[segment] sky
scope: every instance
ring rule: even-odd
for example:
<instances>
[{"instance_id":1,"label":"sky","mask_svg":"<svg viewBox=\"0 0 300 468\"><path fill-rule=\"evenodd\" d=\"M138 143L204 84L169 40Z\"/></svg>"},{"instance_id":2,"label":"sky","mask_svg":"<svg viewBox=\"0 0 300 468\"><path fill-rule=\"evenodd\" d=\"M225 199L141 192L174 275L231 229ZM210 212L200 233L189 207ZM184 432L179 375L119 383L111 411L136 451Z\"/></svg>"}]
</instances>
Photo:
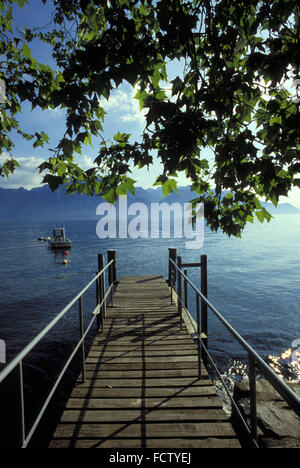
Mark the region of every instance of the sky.
<instances>
[{"instance_id":1,"label":"sky","mask_svg":"<svg viewBox=\"0 0 300 468\"><path fill-rule=\"evenodd\" d=\"M28 132L43 131L50 137L49 147L33 149L31 141L27 142L18 135L14 135L14 141L15 145L14 154L21 166L9 179L0 178L0 188L17 188L22 187L29 189L39 186L42 182L43 174L39 174L37 167L51 156L48 148L54 148L63 136L65 125L65 116L64 111L59 109L42 111L38 109L31 111L31 105L24 103L22 114L17 116L23 130ZM127 83L122 83L111 95L109 100L104 99L100 101L107 113L104 128L104 140L110 140L118 131L132 134L132 141L139 140L145 125L145 112L140 110L139 103L134 97L137 91ZM14 10L15 25L21 29L25 25L29 27L48 25L52 9L50 0L44 6L41 0L29 0L29 5L25 5L22 10L15 5ZM156 159L150 169L133 169L130 175L136 182L136 186L147 188L152 186L157 176L161 174L161 164ZM81 155L76 156L76 161L85 169L92 166L94 160L97 156L100 140L93 138L93 146L83 146ZM39 62L47 63L55 69L55 65L51 56L49 46L38 42L30 43L32 54ZM300 208L300 189L293 189L288 198L282 197L280 202L288 202ZM181 72L179 64L172 64L169 71L174 77ZM188 185L188 181L183 174L179 174L177 180L178 186ZM1 159L7 157L3 153Z\"/></svg>"}]
</instances>

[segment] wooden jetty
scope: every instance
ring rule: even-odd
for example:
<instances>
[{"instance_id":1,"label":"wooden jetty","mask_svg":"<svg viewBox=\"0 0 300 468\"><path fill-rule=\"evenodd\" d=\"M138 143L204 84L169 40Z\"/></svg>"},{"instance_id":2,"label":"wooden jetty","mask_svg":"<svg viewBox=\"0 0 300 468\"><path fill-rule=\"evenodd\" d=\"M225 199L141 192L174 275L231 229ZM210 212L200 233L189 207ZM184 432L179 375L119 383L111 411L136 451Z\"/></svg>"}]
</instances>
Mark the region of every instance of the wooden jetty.
<instances>
[{"instance_id":1,"label":"wooden jetty","mask_svg":"<svg viewBox=\"0 0 300 468\"><path fill-rule=\"evenodd\" d=\"M176 303L170 301L170 290L163 276L127 276L120 279L113 297L113 303L107 309L102 329L96 336L86 359L84 380L81 374L71 394L61 418L48 448L223 448L240 447L238 439L231 425L229 417L224 411L220 400L203 364L199 379L198 353L186 321L181 322Z\"/></svg>"}]
</instances>

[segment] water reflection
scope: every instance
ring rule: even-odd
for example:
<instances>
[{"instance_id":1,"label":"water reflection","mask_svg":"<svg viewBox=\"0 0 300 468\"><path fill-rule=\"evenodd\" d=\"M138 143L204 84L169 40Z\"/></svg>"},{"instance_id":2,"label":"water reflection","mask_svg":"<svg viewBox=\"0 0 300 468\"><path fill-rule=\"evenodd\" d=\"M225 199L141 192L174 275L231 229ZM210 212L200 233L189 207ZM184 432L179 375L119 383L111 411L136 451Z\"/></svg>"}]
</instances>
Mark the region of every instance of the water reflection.
<instances>
[{"instance_id":1,"label":"water reflection","mask_svg":"<svg viewBox=\"0 0 300 468\"><path fill-rule=\"evenodd\" d=\"M269 364L277 375L289 383L300 383L300 351L294 351L290 348L285 351L279 356L269 355L268 358Z\"/></svg>"}]
</instances>

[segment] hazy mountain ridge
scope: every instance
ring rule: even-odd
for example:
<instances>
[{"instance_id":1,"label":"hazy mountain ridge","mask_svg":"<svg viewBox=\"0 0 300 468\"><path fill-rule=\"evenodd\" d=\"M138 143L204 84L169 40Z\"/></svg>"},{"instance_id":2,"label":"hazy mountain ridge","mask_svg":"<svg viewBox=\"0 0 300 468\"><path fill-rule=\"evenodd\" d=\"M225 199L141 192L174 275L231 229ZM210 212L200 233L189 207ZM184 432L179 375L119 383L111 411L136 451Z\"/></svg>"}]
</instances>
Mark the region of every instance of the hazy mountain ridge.
<instances>
[{"instance_id":1,"label":"hazy mountain ridge","mask_svg":"<svg viewBox=\"0 0 300 468\"><path fill-rule=\"evenodd\" d=\"M2 220L41 219L66 220L69 219L97 219L96 210L97 206L103 202L103 198L98 196L90 197L77 194L67 195L62 187L53 192L45 185L29 190L23 188L15 189L6 189L0 188L0 216ZM191 191L189 187L179 187L179 193L175 192L164 198L161 187L154 189L145 189L137 187L135 196L129 194L127 201L128 205L135 202L148 205L155 202L158 203L166 202L170 204L175 202L186 203L196 197L195 193ZM264 204L270 213L274 214L293 213L300 213L300 210L288 203L279 204L276 209L271 203Z\"/></svg>"}]
</instances>

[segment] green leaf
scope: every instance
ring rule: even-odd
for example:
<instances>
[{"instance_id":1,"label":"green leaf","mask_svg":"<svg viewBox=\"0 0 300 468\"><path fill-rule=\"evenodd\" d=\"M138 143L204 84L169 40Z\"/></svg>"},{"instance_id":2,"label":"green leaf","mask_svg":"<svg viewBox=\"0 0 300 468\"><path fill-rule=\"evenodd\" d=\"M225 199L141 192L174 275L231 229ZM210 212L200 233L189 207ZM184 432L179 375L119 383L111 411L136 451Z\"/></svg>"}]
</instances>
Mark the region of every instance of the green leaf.
<instances>
[{"instance_id":1,"label":"green leaf","mask_svg":"<svg viewBox=\"0 0 300 468\"><path fill-rule=\"evenodd\" d=\"M298 187L299 189L300 187L300 179L298 178L299 179L294 179L294 186Z\"/></svg>"},{"instance_id":2,"label":"green leaf","mask_svg":"<svg viewBox=\"0 0 300 468\"><path fill-rule=\"evenodd\" d=\"M20 8L24 8L23 7L25 3L28 4L28 0L17 0L18 5ZM43 0L43 3L47 2L45 1L47 0Z\"/></svg>"},{"instance_id":3,"label":"green leaf","mask_svg":"<svg viewBox=\"0 0 300 468\"><path fill-rule=\"evenodd\" d=\"M262 223L264 221L265 217L263 211L258 211L255 213L257 218L259 221L260 222Z\"/></svg>"},{"instance_id":4,"label":"green leaf","mask_svg":"<svg viewBox=\"0 0 300 468\"><path fill-rule=\"evenodd\" d=\"M87 132L85 137L84 140L84 145L87 146L88 144L92 145L92 141L90 133Z\"/></svg>"},{"instance_id":5,"label":"green leaf","mask_svg":"<svg viewBox=\"0 0 300 468\"><path fill-rule=\"evenodd\" d=\"M25 42L24 42L22 47L21 50L25 58L30 58L31 56L31 50Z\"/></svg>"},{"instance_id":6,"label":"green leaf","mask_svg":"<svg viewBox=\"0 0 300 468\"><path fill-rule=\"evenodd\" d=\"M139 100L140 107L140 111L141 110L148 106L147 105L149 101L150 96L144 89L143 91L139 90L138 91L134 97L135 99Z\"/></svg>"},{"instance_id":7,"label":"green leaf","mask_svg":"<svg viewBox=\"0 0 300 468\"><path fill-rule=\"evenodd\" d=\"M127 194L129 191L133 196L135 193L135 189L134 185L136 182L136 181L128 177L126 177L124 181L120 184L120 187L119 187L122 192L122 194Z\"/></svg>"},{"instance_id":8,"label":"green leaf","mask_svg":"<svg viewBox=\"0 0 300 468\"><path fill-rule=\"evenodd\" d=\"M117 190L115 188L111 188L107 193L103 194L102 195L103 199L109 203L110 203L114 204L117 200Z\"/></svg>"},{"instance_id":9,"label":"green leaf","mask_svg":"<svg viewBox=\"0 0 300 468\"><path fill-rule=\"evenodd\" d=\"M163 194L166 198L169 194L174 192L174 190L177 190L177 182L173 179L168 179L167 181L162 184L162 188Z\"/></svg>"},{"instance_id":10,"label":"green leaf","mask_svg":"<svg viewBox=\"0 0 300 468\"><path fill-rule=\"evenodd\" d=\"M67 166L65 163L61 162L59 162L58 165L57 172L58 176L61 176L66 172Z\"/></svg>"},{"instance_id":11,"label":"green leaf","mask_svg":"<svg viewBox=\"0 0 300 468\"><path fill-rule=\"evenodd\" d=\"M131 135L129 134L117 132L119 133L115 134L113 138L116 142L121 143L128 142L128 138L129 139Z\"/></svg>"},{"instance_id":12,"label":"green leaf","mask_svg":"<svg viewBox=\"0 0 300 468\"><path fill-rule=\"evenodd\" d=\"M63 139L62 142L62 146L64 154L67 158L72 156L73 152L73 145L72 141L67 139Z\"/></svg>"},{"instance_id":13,"label":"green leaf","mask_svg":"<svg viewBox=\"0 0 300 468\"><path fill-rule=\"evenodd\" d=\"M62 177L49 174L48 173L45 177L44 176L43 183L47 183L52 191L53 193L63 182L63 181Z\"/></svg>"}]
</instances>

